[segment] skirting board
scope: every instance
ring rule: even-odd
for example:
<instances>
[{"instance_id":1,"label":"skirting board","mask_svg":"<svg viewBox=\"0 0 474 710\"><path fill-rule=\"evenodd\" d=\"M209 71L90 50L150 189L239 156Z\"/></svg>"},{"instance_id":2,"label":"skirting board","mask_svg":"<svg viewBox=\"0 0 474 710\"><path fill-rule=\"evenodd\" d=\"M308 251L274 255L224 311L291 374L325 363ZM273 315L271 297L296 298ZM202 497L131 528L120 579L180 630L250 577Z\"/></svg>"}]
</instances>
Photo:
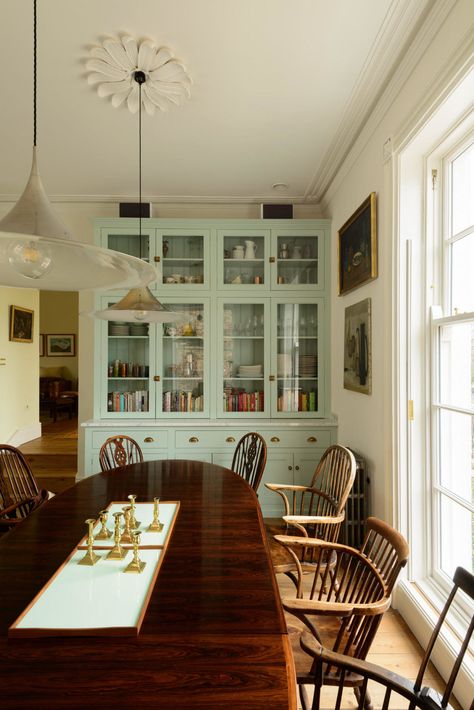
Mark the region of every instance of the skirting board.
<instances>
[{"instance_id":1,"label":"skirting board","mask_svg":"<svg viewBox=\"0 0 474 710\"><path fill-rule=\"evenodd\" d=\"M10 445L18 448L20 446L25 443L33 440L37 438L41 437L42 431L42 427L40 422L38 422L22 429L17 430L9 439L7 443Z\"/></svg>"}]
</instances>

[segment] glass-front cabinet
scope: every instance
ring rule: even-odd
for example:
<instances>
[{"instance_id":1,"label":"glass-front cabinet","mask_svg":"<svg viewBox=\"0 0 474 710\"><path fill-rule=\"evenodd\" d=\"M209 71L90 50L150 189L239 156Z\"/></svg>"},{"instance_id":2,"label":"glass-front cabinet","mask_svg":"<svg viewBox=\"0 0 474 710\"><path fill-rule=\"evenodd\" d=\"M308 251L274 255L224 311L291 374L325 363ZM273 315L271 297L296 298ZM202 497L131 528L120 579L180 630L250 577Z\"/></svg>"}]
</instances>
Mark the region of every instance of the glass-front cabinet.
<instances>
[{"instance_id":1,"label":"glass-front cabinet","mask_svg":"<svg viewBox=\"0 0 474 710\"><path fill-rule=\"evenodd\" d=\"M233 416L237 414L258 417L268 416L269 408L269 399L268 380L270 343L267 329L269 321L269 299L218 299L218 320L220 332L220 349L218 357L218 380L222 397L221 407L218 407L218 416Z\"/></svg>"},{"instance_id":2,"label":"glass-front cabinet","mask_svg":"<svg viewBox=\"0 0 474 710\"><path fill-rule=\"evenodd\" d=\"M327 400L328 358L326 299L329 223L324 220L201 220L142 219L141 237L138 219L96 220L96 243L148 261L156 267L156 280L148 286L158 299L180 314L180 320L163 324L96 322L98 349L95 361L94 413L98 418L215 419L262 420L324 418L330 414L330 406ZM125 294L116 292L111 296L96 296L97 309L118 300Z\"/></svg>"},{"instance_id":3,"label":"glass-front cabinet","mask_svg":"<svg viewBox=\"0 0 474 710\"><path fill-rule=\"evenodd\" d=\"M289 299L284 302L273 303L273 316L272 321L276 323L276 347L272 347L273 358L272 370L276 375L276 404L273 416L321 416L320 412L324 405L324 381L319 379L319 367L323 360L321 344L323 323L323 299Z\"/></svg>"},{"instance_id":4,"label":"glass-front cabinet","mask_svg":"<svg viewBox=\"0 0 474 710\"><path fill-rule=\"evenodd\" d=\"M100 409L102 416L114 418L164 417L171 418L185 414L191 416L209 416L208 347L209 299L193 301L180 298L166 304L174 312L180 314L180 320L162 324L110 322L99 322L102 333L101 381L106 383L100 394ZM103 299L102 307L106 307L117 301L119 297Z\"/></svg>"}]
</instances>

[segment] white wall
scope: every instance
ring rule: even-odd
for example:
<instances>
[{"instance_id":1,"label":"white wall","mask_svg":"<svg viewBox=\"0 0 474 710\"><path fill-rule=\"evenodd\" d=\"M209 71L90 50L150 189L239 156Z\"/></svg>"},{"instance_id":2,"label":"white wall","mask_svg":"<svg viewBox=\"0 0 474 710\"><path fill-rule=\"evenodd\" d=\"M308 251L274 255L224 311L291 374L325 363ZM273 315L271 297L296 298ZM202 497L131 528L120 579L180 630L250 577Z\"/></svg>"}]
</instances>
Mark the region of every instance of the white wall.
<instances>
[{"instance_id":1,"label":"white wall","mask_svg":"<svg viewBox=\"0 0 474 710\"><path fill-rule=\"evenodd\" d=\"M13 444L17 446L40 435L39 416L39 359L38 336L39 295L37 290L0 287L0 442ZM9 340L10 324L10 305L15 305L34 311L33 322L33 343L14 342Z\"/></svg>"},{"instance_id":2,"label":"white wall","mask_svg":"<svg viewBox=\"0 0 474 710\"><path fill-rule=\"evenodd\" d=\"M406 133L426 101L436 81L454 61L460 46L466 45L466 38L472 35L474 12L471 0L458 0L428 47L422 50L419 43L399 68L399 76L395 76L355 144L327 194L324 206L325 216L332 220L332 308L331 312L332 394L333 411L339 418L339 440L359 451L367 458L372 484L372 513L389 521L394 521L394 485L398 472L392 470L392 430L396 416L392 386L392 346L398 334L392 332L393 312L397 305L394 299L393 269L396 246L393 241L392 166L390 158L384 162L384 146L388 140ZM378 249L379 275L377 279L344 296L337 296L337 230L372 191L376 191L378 203ZM368 396L343 389L343 344L345 308L367 297L372 298L372 394ZM420 53L413 65L407 69L410 57ZM403 81L396 81L405 73Z\"/></svg>"},{"instance_id":3,"label":"white wall","mask_svg":"<svg viewBox=\"0 0 474 710\"><path fill-rule=\"evenodd\" d=\"M76 355L72 356L46 356L47 348L45 341L44 348L45 355L40 358L40 375L52 375L51 369L61 369L61 376L71 381L71 388L75 389L77 385L78 373L78 359L77 355L78 337L78 292L73 292L40 291L40 333L44 335L51 334L75 334Z\"/></svg>"}]
</instances>

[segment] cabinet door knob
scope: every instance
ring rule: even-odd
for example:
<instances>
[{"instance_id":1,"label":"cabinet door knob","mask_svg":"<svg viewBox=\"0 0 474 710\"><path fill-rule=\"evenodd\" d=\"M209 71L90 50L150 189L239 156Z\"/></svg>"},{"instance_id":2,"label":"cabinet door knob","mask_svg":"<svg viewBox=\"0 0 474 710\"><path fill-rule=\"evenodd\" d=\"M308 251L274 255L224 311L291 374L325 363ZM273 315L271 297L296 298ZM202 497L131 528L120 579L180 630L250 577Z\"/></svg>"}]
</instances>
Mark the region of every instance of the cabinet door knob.
<instances>
[{"instance_id":1,"label":"cabinet door knob","mask_svg":"<svg viewBox=\"0 0 474 710\"><path fill-rule=\"evenodd\" d=\"M160 382L160 377L159 375L155 375L153 378L154 381L156 382Z\"/></svg>"},{"instance_id":2,"label":"cabinet door knob","mask_svg":"<svg viewBox=\"0 0 474 710\"><path fill-rule=\"evenodd\" d=\"M309 443L313 443L317 442L317 438L313 436L309 436L311 437L308 437L307 442Z\"/></svg>"},{"instance_id":3,"label":"cabinet door knob","mask_svg":"<svg viewBox=\"0 0 474 710\"><path fill-rule=\"evenodd\" d=\"M289 472L290 471L292 470L292 466L290 464L288 467Z\"/></svg>"},{"instance_id":4,"label":"cabinet door knob","mask_svg":"<svg viewBox=\"0 0 474 710\"><path fill-rule=\"evenodd\" d=\"M158 263L159 261L160 263L161 258L160 256L154 256L154 261Z\"/></svg>"},{"instance_id":5,"label":"cabinet door knob","mask_svg":"<svg viewBox=\"0 0 474 710\"><path fill-rule=\"evenodd\" d=\"M300 469L300 468L297 464L295 467L296 472L297 471L301 470Z\"/></svg>"},{"instance_id":6,"label":"cabinet door knob","mask_svg":"<svg viewBox=\"0 0 474 710\"><path fill-rule=\"evenodd\" d=\"M235 442L235 438L231 436L230 436L226 438L226 442L233 443Z\"/></svg>"},{"instance_id":7,"label":"cabinet door knob","mask_svg":"<svg viewBox=\"0 0 474 710\"><path fill-rule=\"evenodd\" d=\"M271 442L275 443L279 443L280 441L280 439L276 436L272 437L271 438Z\"/></svg>"},{"instance_id":8,"label":"cabinet door knob","mask_svg":"<svg viewBox=\"0 0 474 710\"><path fill-rule=\"evenodd\" d=\"M275 263L276 260L274 256L270 256L269 258L269 262L271 263Z\"/></svg>"},{"instance_id":9,"label":"cabinet door knob","mask_svg":"<svg viewBox=\"0 0 474 710\"><path fill-rule=\"evenodd\" d=\"M198 438L193 436L194 437L190 437L189 440L190 443L198 443L199 441L199 439Z\"/></svg>"},{"instance_id":10,"label":"cabinet door knob","mask_svg":"<svg viewBox=\"0 0 474 710\"><path fill-rule=\"evenodd\" d=\"M154 439L151 437L146 437L144 440L145 443L149 443L154 442Z\"/></svg>"}]
</instances>

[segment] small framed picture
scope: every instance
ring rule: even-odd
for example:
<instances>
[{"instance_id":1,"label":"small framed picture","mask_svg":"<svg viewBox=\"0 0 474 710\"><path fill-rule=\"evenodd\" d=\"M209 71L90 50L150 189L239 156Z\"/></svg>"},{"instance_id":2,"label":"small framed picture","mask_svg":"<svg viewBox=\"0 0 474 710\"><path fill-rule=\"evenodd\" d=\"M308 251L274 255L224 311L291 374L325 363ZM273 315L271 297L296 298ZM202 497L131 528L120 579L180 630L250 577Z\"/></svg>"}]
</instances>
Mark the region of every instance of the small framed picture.
<instances>
[{"instance_id":1,"label":"small framed picture","mask_svg":"<svg viewBox=\"0 0 474 710\"><path fill-rule=\"evenodd\" d=\"M73 356L75 355L75 334L48 334L46 337L46 356L62 357Z\"/></svg>"},{"instance_id":2,"label":"small framed picture","mask_svg":"<svg viewBox=\"0 0 474 710\"><path fill-rule=\"evenodd\" d=\"M33 343L33 332L34 312L35 311L12 305L10 308L10 333L9 337L10 341L18 342Z\"/></svg>"},{"instance_id":3,"label":"small framed picture","mask_svg":"<svg viewBox=\"0 0 474 710\"><path fill-rule=\"evenodd\" d=\"M371 299L367 298L345 309L344 360L344 388L365 394L371 394L372 390L371 352L372 348L371 323Z\"/></svg>"},{"instance_id":4,"label":"small framed picture","mask_svg":"<svg viewBox=\"0 0 474 710\"><path fill-rule=\"evenodd\" d=\"M376 221L376 193L372 192L368 197L342 226L338 233L338 273L339 295L343 295L348 292L377 277L377 244Z\"/></svg>"},{"instance_id":5,"label":"small framed picture","mask_svg":"<svg viewBox=\"0 0 474 710\"><path fill-rule=\"evenodd\" d=\"M45 345L44 340L45 336L42 334L40 334L39 337L39 356L42 357L45 355Z\"/></svg>"}]
</instances>

